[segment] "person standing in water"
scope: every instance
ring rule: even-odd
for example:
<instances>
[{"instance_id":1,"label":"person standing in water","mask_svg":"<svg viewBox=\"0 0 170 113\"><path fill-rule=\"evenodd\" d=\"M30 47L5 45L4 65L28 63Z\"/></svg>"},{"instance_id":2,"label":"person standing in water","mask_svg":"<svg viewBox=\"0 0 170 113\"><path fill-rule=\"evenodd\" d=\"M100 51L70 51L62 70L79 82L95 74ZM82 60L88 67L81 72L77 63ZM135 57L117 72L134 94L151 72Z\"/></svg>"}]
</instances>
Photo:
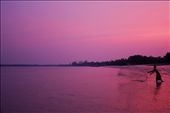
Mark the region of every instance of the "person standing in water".
<instances>
[{"instance_id":1,"label":"person standing in water","mask_svg":"<svg viewBox=\"0 0 170 113\"><path fill-rule=\"evenodd\" d=\"M160 72L158 71L156 67L158 66L154 65L154 69L153 70L148 72L148 73L153 74L155 71L156 75L156 83L157 87L161 85L162 82L164 82L162 79Z\"/></svg>"}]
</instances>

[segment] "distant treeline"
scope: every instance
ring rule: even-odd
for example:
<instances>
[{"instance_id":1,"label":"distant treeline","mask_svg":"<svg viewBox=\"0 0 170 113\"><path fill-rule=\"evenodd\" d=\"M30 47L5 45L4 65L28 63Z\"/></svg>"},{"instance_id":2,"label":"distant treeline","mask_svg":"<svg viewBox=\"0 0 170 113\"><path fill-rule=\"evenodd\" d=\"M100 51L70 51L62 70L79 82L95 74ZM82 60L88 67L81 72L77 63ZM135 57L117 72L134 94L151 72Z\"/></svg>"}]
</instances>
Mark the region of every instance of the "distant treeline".
<instances>
[{"instance_id":1,"label":"distant treeline","mask_svg":"<svg viewBox=\"0 0 170 113\"><path fill-rule=\"evenodd\" d=\"M70 65L74 66L107 66L116 65L114 66L118 65L116 66L129 65L135 65L150 64L170 64L170 52L168 52L164 55L166 56L160 57L155 57L151 56L147 57L149 56L137 55L129 56L128 58L124 58L115 60L108 61L98 62L80 61L81 62L71 62L73 63Z\"/></svg>"},{"instance_id":2,"label":"distant treeline","mask_svg":"<svg viewBox=\"0 0 170 113\"><path fill-rule=\"evenodd\" d=\"M60 66L58 67L65 66L71 66L67 64L58 64L60 65L54 64L0 64L0 66L11 67L15 66L16 67L55 67Z\"/></svg>"}]
</instances>

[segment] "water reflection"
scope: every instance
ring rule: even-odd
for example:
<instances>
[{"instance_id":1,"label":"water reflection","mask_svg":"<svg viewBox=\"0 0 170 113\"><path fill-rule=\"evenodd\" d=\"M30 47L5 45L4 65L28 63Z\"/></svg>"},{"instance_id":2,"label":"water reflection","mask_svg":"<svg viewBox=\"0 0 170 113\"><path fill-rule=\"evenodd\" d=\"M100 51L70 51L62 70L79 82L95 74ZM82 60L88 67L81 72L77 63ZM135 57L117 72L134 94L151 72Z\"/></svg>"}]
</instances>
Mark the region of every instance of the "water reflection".
<instances>
[{"instance_id":1,"label":"water reflection","mask_svg":"<svg viewBox=\"0 0 170 113\"><path fill-rule=\"evenodd\" d=\"M156 87L154 91L153 100L156 101L158 100L158 96L160 95L161 86L162 82L156 82Z\"/></svg>"},{"instance_id":2,"label":"water reflection","mask_svg":"<svg viewBox=\"0 0 170 113\"><path fill-rule=\"evenodd\" d=\"M36 111L37 113L52 112L56 113L61 112L67 112L71 113L80 112L106 112L104 111L113 112L122 112L126 113L125 111L130 113L135 112L140 112L149 111L153 113L161 111L169 112L169 102L168 98L170 93L169 85L170 87L170 76L168 75L163 76L166 81L161 84L155 84L155 77L150 77L149 79L145 80L143 75L138 74L138 70L134 69L135 67L131 69L122 69L121 72L123 76L119 76L119 68L87 67L39 67L35 68L31 67L13 67L9 68L1 68L1 91L2 99L1 101L2 113L22 112L26 112L33 113Z\"/></svg>"}]
</instances>

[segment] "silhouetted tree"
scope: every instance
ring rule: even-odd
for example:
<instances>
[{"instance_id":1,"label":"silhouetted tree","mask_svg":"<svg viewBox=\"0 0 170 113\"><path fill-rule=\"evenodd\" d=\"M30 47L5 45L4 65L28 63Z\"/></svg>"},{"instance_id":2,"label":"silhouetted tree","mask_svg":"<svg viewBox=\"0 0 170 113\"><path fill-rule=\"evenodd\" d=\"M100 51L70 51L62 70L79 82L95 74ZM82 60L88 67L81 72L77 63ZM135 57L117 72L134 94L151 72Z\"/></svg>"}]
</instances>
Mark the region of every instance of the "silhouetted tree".
<instances>
[{"instance_id":1,"label":"silhouetted tree","mask_svg":"<svg viewBox=\"0 0 170 113\"><path fill-rule=\"evenodd\" d=\"M135 56L130 56L128 59L129 64L144 64L145 60L145 58L143 56L139 55L133 55Z\"/></svg>"},{"instance_id":2,"label":"silhouetted tree","mask_svg":"<svg viewBox=\"0 0 170 113\"><path fill-rule=\"evenodd\" d=\"M165 56L164 57L167 62L170 63L170 52L167 52Z\"/></svg>"},{"instance_id":3,"label":"silhouetted tree","mask_svg":"<svg viewBox=\"0 0 170 113\"><path fill-rule=\"evenodd\" d=\"M78 63L74 61L73 63L72 61L72 65L76 66Z\"/></svg>"},{"instance_id":4,"label":"silhouetted tree","mask_svg":"<svg viewBox=\"0 0 170 113\"><path fill-rule=\"evenodd\" d=\"M148 56L150 57L139 55L134 55L127 58L129 59L123 59L125 58L115 60L107 61L99 62L95 62L81 61L77 63L78 62L73 62L72 65L75 66L106 66L113 65L117 65L121 66L122 65L126 65L130 64L132 65L147 64L170 64L170 52L169 52L163 57L158 57Z\"/></svg>"}]
</instances>

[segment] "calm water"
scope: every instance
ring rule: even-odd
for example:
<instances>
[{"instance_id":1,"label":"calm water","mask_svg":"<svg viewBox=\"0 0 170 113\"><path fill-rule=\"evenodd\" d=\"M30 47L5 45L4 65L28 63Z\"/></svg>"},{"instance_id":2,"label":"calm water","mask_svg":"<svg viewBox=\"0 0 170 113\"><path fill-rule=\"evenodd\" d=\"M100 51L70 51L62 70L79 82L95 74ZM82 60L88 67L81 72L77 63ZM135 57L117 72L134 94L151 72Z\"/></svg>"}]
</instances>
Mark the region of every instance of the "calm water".
<instances>
[{"instance_id":1,"label":"calm water","mask_svg":"<svg viewBox=\"0 0 170 113\"><path fill-rule=\"evenodd\" d=\"M120 68L98 67L36 67L1 67L1 108L2 113L83 113L95 112L94 113L110 112L127 113L146 111L149 112L168 112L170 105L168 100L169 99L168 87L166 87L167 82L166 81L160 89L156 89L151 78L146 82L142 83L138 83L131 80L134 77L123 76L119 76Z\"/></svg>"}]
</instances>

